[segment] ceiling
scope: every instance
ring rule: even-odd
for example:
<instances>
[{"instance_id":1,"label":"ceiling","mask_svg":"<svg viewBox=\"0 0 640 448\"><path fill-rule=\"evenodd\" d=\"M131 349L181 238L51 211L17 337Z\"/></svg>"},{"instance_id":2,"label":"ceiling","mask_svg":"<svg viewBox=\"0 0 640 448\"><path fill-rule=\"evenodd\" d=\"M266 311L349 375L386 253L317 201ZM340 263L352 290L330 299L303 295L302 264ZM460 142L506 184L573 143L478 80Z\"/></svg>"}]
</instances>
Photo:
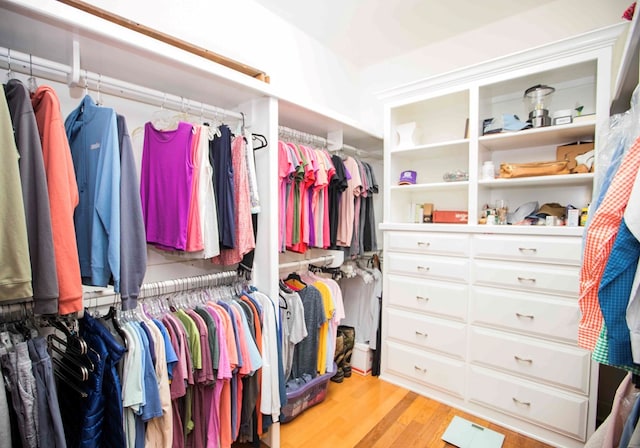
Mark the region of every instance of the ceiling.
<instances>
[{"instance_id":1,"label":"ceiling","mask_svg":"<svg viewBox=\"0 0 640 448\"><path fill-rule=\"evenodd\" d=\"M285 0L254 0L259 4L291 23L336 53L360 67L371 65L381 61L489 24L543 5L556 0L488 0L478 1L432 0L327 0L315 1Z\"/></svg>"}]
</instances>

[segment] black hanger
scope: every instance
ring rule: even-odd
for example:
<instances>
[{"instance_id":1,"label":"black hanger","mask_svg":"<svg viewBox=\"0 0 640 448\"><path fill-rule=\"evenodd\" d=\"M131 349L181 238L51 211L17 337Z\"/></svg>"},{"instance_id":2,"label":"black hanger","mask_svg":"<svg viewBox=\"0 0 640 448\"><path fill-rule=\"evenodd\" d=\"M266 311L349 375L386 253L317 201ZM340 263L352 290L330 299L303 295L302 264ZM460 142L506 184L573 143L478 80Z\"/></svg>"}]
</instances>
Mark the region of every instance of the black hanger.
<instances>
[{"instance_id":1,"label":"black hanger","mask_svg":"<svg viewBox=\"0 0 640 448\"><path fill-rule=\"evenodd\" d=\"M290 294L294 292L293 290L287 286L281 278L279 281L279 287L283 292L288 293Z\"/></svg>"},{"instance_id":2,"label":"black hanger","mask_svg":"<svg viewBox=\"0 0 640 448\"><path fill-rule=\"evenodd\" d=\"M304 285L305 286L307 286L307 284L303 281L298 273L294 272L293 272L289 274L285 280L294 280L298 281Z\"/></svg>"},{"instance_id":3,"label":"black hanger","mask_svg":"<svg viewBox=\"0 0 640 448\"><path fill-rule=\"evenodd\" d=\"M253 151L258 150L264 148L268 146L268 141L264 135L255 133L252 133L252 140L258 141L260 144L260 146L253 145Z\"/></svg>"},{"instance_id":4,"label":"black hanger","mask_svg":"<svg viewBox=\"0 0 640 448\"><path fill-rule=\"evenodd\" d=\"M110 306L108 313L104 316L104 320L112 320L114 328L118 334L121 338L126 349L128 349L127 340L126 335L121 326L117 316L117 311L114 306Z\"/></svg>"}]
</instances>

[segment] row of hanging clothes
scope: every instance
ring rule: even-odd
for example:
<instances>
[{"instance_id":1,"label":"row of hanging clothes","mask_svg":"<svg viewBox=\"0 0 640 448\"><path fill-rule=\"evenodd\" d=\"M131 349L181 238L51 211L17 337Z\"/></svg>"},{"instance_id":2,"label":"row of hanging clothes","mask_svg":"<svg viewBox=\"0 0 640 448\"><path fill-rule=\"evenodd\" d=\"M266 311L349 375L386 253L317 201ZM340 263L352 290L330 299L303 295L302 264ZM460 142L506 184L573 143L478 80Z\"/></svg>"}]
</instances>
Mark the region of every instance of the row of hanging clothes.
<instances>
[{"instance_id":1,"label":"row of hanging clothes","mask_svg":"<svg viewBox=\"0 0 640 448\"><path fill-rule=\"evenodd\" d=\"M295 392L318 376L337 371L334 361L338 328L345 315L343 297L340 287L330 274L322 273L322 268L311 265L307 265L297 271L284 274L280 282L279 295L280 313L283 325L283 339L282 343L284 374L287 393Z\"/></svg>"},{"instance_id":2,"label":"row of hanging clothes","mask_svg":"<svg viewBox=\"0 0 640 448\"><path fill-rule=\"evenodd\" d=\"M33 77L29 78L29 88L10 70L0 100L0 150L7 166L1 181L7 198L0 204L0 218L3 242L0 254L8 262L0 280L0 301L33 297L36 314L68 314L82 310L82 284L106 287L111 283L126 307L134 307L146 269L148 244L182 254L189 258L205 258L222 265L239 263L251 272L260 206L253 151L268 145L264 136L249 133L240 121L235 133L223 122L161 108L145 125L143 138L138 142L136 132L129 132L125 117L103 103L99 89L97 103L90 95L85 83L85 95L79 105L64 118L56 91L50 86L38 86ZM134 152L142 154L141 173L136 166Z\"/></svg>"},{"instance_id":3,"label":"row of hanging clothes","mask_svg":"<svg viewBox=\"0 0 640 448\"><path fill-rule=\"evenodd\" d=\"M631 107L626 113L610 116L609 129L603 129L604 135L600 140L595 162L597 166L593 196L583 240L583 259L580 275L579 302L581 314L578 335L578 345L592 351L592 359L597 362L627 371L628 375L619 386L611 413L587 442L587 447L621 447L640 446L640 429L637 424L640 407L637 376L640 372L640 290L640 271L638 263L640 256L640 117L639 92L637 87L631 102Z\"/></svg>"},{"instance_id":4,"label":"row of hanging clothes","mask_svg":"<svg viewBox=\"0 0 640 448\"><path fill-rule=\"evenodd\" d=\"M267 146L264 136L251 133L244 127L244 118L235 131L223 123L212 123L202 117L186 113L176 114L161 107L144 127L140 189L143 216L147 242L159 249L181 252L187 258L211 259L216 264L229 265L239 263L254 249L257 230L257 214L261 211L254 155L254 151ZM252 261L245 260L244 266L252 267Z\"/></svg>"},{"instance_id":5,"label":"row of hanging clothes","mask_svg":"<svg viewBox=\"0 0 640 448\"><path fill-rule=\"evenodd\" d=\"M28 363L36 377L36 361L26 358L31 342L19 342L7 351L8 360L2 362L5 385L10 394L5 406L0 399L0 426L4 430L8 423L11 430L3 433L0 446L47 447L111 446L116 447L230 447L234 441L258 443L260 436L275 422L279 421L281 407L286 401L279 337L281 333L279 303L254 288L236 281L229 285L205 287L143 298L135 309L120 311L113 307L103 316L96 310L87 309L83 317L71 322L50 318L33 327L41 335L33 338L36 349L45 354L50 353L53 361L49 371L56 379L41 382L15 374L11 367L17 365L20 373ZM55 426L43 425L40 412L49 412L48 421L58 422ZM45 407L40 404L40 394L51 399ZM14 441L7 444L4 434L10 434ZM4 416L16 417L15 426Z\"/></svg>"},{"instance_id":6,"label":"row of hanging clothes","mask_svg":"<svg viewBox=\"0 0 640 448\"><path fill-rule=\"evenodd\" d=\"M278 145L279 200L279 250L304 253L310 248L343 249L349 257L377 249L377 238L375 229L374 194L378 194L378 185L373 167L368 163L356 157L328 153L325 141L306 134L281 129ZM324 147L317 142L324 142Z\"/></svg>"}]
</instances>

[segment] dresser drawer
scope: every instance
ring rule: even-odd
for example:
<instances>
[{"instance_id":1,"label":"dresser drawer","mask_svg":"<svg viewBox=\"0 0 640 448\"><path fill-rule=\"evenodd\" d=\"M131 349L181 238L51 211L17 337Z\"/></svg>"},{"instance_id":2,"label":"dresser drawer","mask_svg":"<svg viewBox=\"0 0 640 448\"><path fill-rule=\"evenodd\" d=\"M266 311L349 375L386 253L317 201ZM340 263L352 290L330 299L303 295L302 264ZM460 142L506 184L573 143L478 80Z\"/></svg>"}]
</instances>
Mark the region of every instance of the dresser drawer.
<instances>
[{"instance_id":1,"label":"dresser drawer","mask_svg":"<svg viewBox=\"0 0 640 448\"><path fill-rule=\"evenodd\" d=\"M473 327L470 334L471 350L470 361L477 364L483 364L487 366L526 376L536 381L541 380L556 386L565 387L579 393L587 394L589 385L590 352L577 348L570 347L559 344Z\"/></svg>"},{"instance_id":2,"label":"dresser drawer","mask_svg":"<svg viewBox=\"0 0 640 448\"><path fill-rule=\"evenodd\" d=\"M432 350L438 351L461 359L465 358L466 342L466 328L464 324L426 316L422 316L399 310L389 309L386 316L388 328L388 337L399 341L408 343Z\"/></svg>"},{"instance_id":3,"label":"dresser drawer","mask_svg":"<svg viewBox=\"0 0 640 448\"><path fill-rule=\"evenodd\" d=\"M464 363L455 360L388 341L386 345L387 368L391 371L426 385L439 389L462 398L464 389Z\"/></svg>"},{"instance_id":4,"label":"dresser drawer","mask_svg":"<svg viewBox=\"0 0 640 448\"><path fill-rule=\"evenodd\" d=\"M478 324L501 328L540 337L556 339L566 342L575 343L577 339L577 334L580 317L580 312L577 301L519 292L508 291L492 288L476 287L470 295L470 323Z\"/></svg>"},{"instance_id":5,"label":"dresser drawer","mask_svg":"<svg viewBox=\"0 0 640 448\"><path fill-rule=\"evenodd\" d=\"M585 441L586 435L588 404L588 398L561 391L553 388L534 384L530 382L495 372L488 371L475 366L470 369L469 384L469 400L505 413L510 416L516 417L567 435L581 441Z\"/></svg>"},{"instance_id":6,"label":"dresser drawer","mask_svg":"<svg viewBox=\"0 0 640 448\"><path fill-rule=\"evenodd\" d=\"M528 291L567 295L577 297L579 290L579 268L571 266L557 266L537 265L529 263L524 263L476 260L474 264L474 283L478 285L492 285Z\"/></svg>"},{"instance_id":7,"label":"dresser drawer","mask_svg":"<svg viewBox=\"0 0 640 448\"><path fill-rule=\"evenodd\" d=\"M465 234L449 234L418 232L405 232L391 231L387 233L387 244L385 247L390 250L394 250L404 252L412 252L426 254L437 254L459 256L469 256L469 237Z\"/></svg>"},{"instance_id":8,"label":"dresser drawer","mask_svg":"<svg viewBox=\"0 0 640 448\"><path fill-rule=\"evenodd\" d=\"M468 282L469 277L468 260L449 257L434 256L405 254L389 252L385 254L385 263L387 264L389 272L426 278L457 281L462 282Z\"/></svg>"},{"instance_id":9,"label":"dresser drawer","mask_svg":"<svg viewBox=\"0 0 640 448\"><path fill-rule=\"evenodd\" d=\"M548 263L566 264L579 266L581 264L582 242L580 237L558 237L499 235L473 235L471 244L473 257L478 258L513 260Z\"/></svg>"},{"instance_id":10,"label":"dresser drawer","mask_svg":"<svg viewBox=\"0 0 640 448\"><path fill-rule=\"evenodd\" d=\"M432 280L413 278L391 274L387 276L385 298L388 304L426 313L443 316L461 321L466 321L468 298L468 285L441 282Z\"/></svg>"}]
</instances>

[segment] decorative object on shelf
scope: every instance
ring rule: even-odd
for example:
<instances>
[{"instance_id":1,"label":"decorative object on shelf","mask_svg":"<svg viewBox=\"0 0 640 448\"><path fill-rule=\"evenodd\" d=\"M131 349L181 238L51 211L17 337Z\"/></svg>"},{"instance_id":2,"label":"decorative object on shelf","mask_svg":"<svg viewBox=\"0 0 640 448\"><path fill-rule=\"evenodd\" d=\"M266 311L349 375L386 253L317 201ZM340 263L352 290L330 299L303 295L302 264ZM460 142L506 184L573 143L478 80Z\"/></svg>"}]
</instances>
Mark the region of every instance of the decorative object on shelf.
<instances>
[{"instance_id":1,"label":"decorative object on shelf","mask_svg":"<svg viewBox=\"0 0 640 448\"><path fill-rule=\"evenodd\" d=\"M502 199L498 199L495 203L495 207L497 219L497 225L507 225L508 204L507 204L506 200Z\"/></svg>"},{"instance_id":2,"label":"decorative object on shelf","mask_svg":"<svg viewBox=\"0 0 640 448\"><path fill-rule=\"evenodd\" d=\"M567 168L567 161L551 161L547 162L514 163L500 163L500 178L512 178L567 174L571 173Z\"/></svg>"},{"instance_id":3,"label":"decorative object on shelf","mask_svg":"<svg viewBox=\"0 0 640 448\"><path fill-rule=\"evenodd\" d=\"M484 162L482 168L482 180L491 180L495 179L495 167L493 161L489 160Z\"/></svg>"},{"instance_id":4,"label":"decorative object on shelf","mask_svg":"<svg viewBox=\"0 0 640 448\"><path fill-rule=\"evenodd\" d=\"M416 145L414 140L414 136L416 128L416 122L410 122L406 123L400 124L395 127L395 130L398 135L399 140L396 148L408 148Z\"/></svg>"},{"instance_id":5,"label":"decorative object on shelf","mask_svg":"<svg viewBox=\"0 0 640 448\"><path fill-rule=\"evenodd\" d=\"M503 113L499 119L492 118L483 120L483 135L499 133L506 131L518 131L531 128L531 124L527 122L521 121L517 115L510 113Z\"/></svg>"},{"instance_id":6,"label":"decorative object on shelf","mask_svg":"<svg viewBox=\"0 0 640 448\"><path fill-rule=\"evenodd\" d=\"M451 171L445 172L443 176L443 180L446 182L451 182L468 181L469 175L468 177L468 172L463 170L454 170L456 171Z\"/></svg>"},{"instance_id":7,"label":"decorative object on shelf","mask_svg":"<svg viewBox=\"0 0 640 448\"><path fill-rule=\"evenodd\" d=\"M417 181L417 171L407 170L401 173L399 178L398 185L415 185Z\"/></svg>"},{"instance_id":8,"label":"decorative object on shelf","mask_svg":"<svg viewBox=\"0 0 640 448\"><path fill-rule=\"evenodd\" d=\"M525 98L529 99L529 120L534 128L547 126L551 125L551 120L548 108L550 100L550 96L555 92L555 88L545 85L539 84L526 89L524 96Z\"/></svg>"}]
</instances>

